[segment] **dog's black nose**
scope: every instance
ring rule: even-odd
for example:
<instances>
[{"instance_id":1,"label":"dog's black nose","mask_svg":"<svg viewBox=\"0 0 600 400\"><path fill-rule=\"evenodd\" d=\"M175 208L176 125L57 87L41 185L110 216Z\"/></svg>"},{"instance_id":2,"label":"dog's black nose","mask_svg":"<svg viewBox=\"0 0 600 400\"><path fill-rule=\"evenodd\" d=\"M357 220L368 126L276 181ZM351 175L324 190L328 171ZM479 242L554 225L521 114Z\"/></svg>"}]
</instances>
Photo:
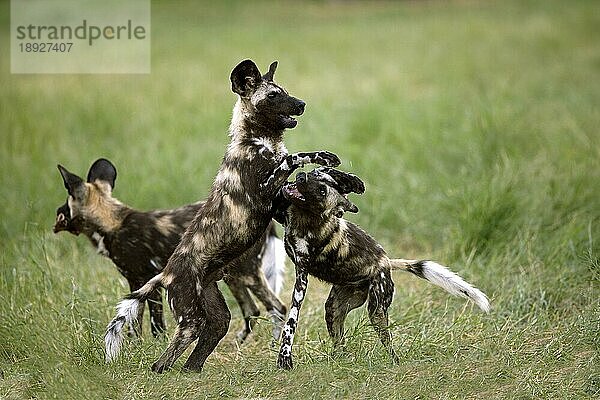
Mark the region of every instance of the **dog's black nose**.
<instances>
[{"instance_id":1,"label":"dog's black nose","mask_svg":"<svg viewBox=\"0 0 600 400\"><path fill-rule=\"evenodd\" d=\"M298 105L299 113L302 114L304 112L306 104L304 101L300 100L298 101Z\"/></svg>"},{"instance_id":2,"label":"dog's black nose","mask_svg":"<svg viewBox=\"0 0 600 400\"><path fill-rule=\"evenodd\" d=\"M303 183L306 182L306 173L304 172L299 172L296 177L296 181L299 183Z\"/></svg>"}]
</instances>

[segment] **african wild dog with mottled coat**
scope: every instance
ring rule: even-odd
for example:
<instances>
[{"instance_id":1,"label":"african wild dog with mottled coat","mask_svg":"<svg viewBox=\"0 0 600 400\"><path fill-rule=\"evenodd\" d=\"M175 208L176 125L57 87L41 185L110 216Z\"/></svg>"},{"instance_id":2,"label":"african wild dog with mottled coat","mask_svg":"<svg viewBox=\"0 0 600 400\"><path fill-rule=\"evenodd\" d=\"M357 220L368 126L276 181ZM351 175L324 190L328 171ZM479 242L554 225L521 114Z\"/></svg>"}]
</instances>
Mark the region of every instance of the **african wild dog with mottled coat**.
<instances>
[{"instance_id":1,"label":"african wild dog with mottled coat","mask_svg":"<svg viewBox=\"0 0 600 400\"><path fill-rule=\"evenodd\" d=\"M223 270L230 262L244 253L258 240L267 227L273 216L272 201L293 171L307 163L336 166L341 162L336 155L325 151L289 154L283 142L284 130L296 127L297 121L292 117L304 113L305 103L289 94L272 80L278 63L272 63L267 73L262 76L254 62L245 59L234 68L230 77L232 89L238 96L229 131L231 139L205 205L198 213L186 231L162 273L153 278L144 286L130 295L117 306L117 315L108 326L105 341L108 361L115 357L121 344L123 323L133 320L140 302L159 286L166 287L171 308L178 325L167 349L152 366L152 371L161 372L170 368L191 343L198 342L184 365L184 370L201 371L205 361L228 330L230 313L216 283L223 275Z\"/></svg>"},{"instance_id":2,"label":"african wild dog with mottled coat","mask_svg":"<svg viewBox=\"0 0 600 400\"><path fill-rule=\"evenodd\" d=\"M358 208L348 200L347 195L352 192L363 193L365 189L363 182L354 175L329 168L319 168L308 173L299 172L294 183L287 183L282 189L276 219L286 226L284 240L286 250L296 267L296 280L287 321L284 329L277 364L279 368L292 369L292 345L302 303L305 297L309 274L333 285L325 305L325 317L328 331L336 346L343 342L344 322L349 311L361 306L368 300L368 312L371 323L393 359L397 362L397 357L391 345L391 337L388 327L388 310L393 298L394 286L391 276L392 270L404 270L443 288L453 294L473 300L483 311L489 311L489 303L484 293L473 287L448 269L432 261L416 260L390 259L384 250L374 239L358 226L342 218L345 212L358 212Z\"/></svg>"},{"instance_id":3,"label":"african wild dog with mottled coat","mask_svg":"<svg viewBox=\"0 0 600 400\"><path fill-rule=\"evenodd\" d=\"M204 201L169 210L138 211L122 203L112 195L117 175L116 167L107 159L98 159L90 167L86 181L59 165L59 169L69 196L66 203L58 208L54 232L66 231L75 235L84 234L100 254L111 259L119 271L127 280L131 291L137 290L162 270L180 240L181 236L196 214L203 207ZM274 322L273 337L278 340L286 308L277 297L282 285L285 254L281 240L277 237L274 224L270 224L260 240L243 256L234 261L236 267L224 278L242 310L245 322L237 337L241 343L250 332L260 312L250 293L251 292L263 303ZM165 330L161 291L156 288L147 299L152 333L156 336ZM138 307L136 319L130 328L132 334L140 334L144 307Z\"/></svg>"}]
</instances>

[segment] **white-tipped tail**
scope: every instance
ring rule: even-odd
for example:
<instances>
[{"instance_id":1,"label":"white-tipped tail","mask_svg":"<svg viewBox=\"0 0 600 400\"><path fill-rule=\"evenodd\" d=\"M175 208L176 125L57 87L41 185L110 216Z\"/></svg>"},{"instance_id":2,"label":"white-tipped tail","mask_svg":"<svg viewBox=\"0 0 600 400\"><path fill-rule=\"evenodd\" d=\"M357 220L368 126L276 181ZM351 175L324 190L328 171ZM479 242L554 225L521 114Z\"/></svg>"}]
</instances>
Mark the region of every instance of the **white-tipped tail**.
<instances>
[{"instance_id":1,"label":"white-tipped tail","mask_svg":"<svg viewBox=\"0 0 600 400\"><path fill-rule=\"evenodd\" d=\"M108 325L105 336L106 362L110 362L116 358L119 353L123 340L123 329L126 324L131 324L136 321L140 304L139 299L124 299L116 306L117 314L113 320Z\"/></svg>"},{"instance_id":2,"label":"white-tipped tail","mask_svg":"<svg viewBox=\"0 0 600 400\"><path fill-rule=\"evenodd\" d=\"M414 274L444 289L451 294L471 300L482 310L487 313L490 309L489 300L485 294L465 281L458 275L447 268L435 262L431 261L403 260L402 259L391 260L393 269L401 269Z\"/></svg>"},{"instance_id":3,"label":"white-tipped tail","mask_svg":"<svg viewBox=\"0 0 600 400\"><path fill-rule=\"evenodd\" d=\"M451 294L469 299L476 303L484 312L489 312L490 308L489 302L485 294L465 281L458 275L441 265L432 261L424 261L422 271L425 278L432 283L443 288Z\"/></svg>"},{"instance_id":4,"label":"white-tipped tail","mask_svg":"<svg viewBox=\"0 0 600 400\"><path fill-rule=\"evenodd\" d=\"M286 254L283 241L274 235L268 235L265 244L261 260L261 267L271 289L278 296L283 286L283 282L285 267L285 262Z\"/></svg>"},{"instance_id":5,"label":"white-tipped tail","mask_svg":"<svg viewBox=\"0 0 600 400\"><path fill-rule=\"evenodd\" d=\"M111 362L118 354L123 341L123 328L126 324L131 326L137 320L139 308L144 306L145 301L156 288L162 286L163 273L160 273L148 281L144 286L128 295L127 298L118 303L116 307L117 313L115 317L109 324L106 331L105 336L106 362Z\"/></svg>"}]
</instances>

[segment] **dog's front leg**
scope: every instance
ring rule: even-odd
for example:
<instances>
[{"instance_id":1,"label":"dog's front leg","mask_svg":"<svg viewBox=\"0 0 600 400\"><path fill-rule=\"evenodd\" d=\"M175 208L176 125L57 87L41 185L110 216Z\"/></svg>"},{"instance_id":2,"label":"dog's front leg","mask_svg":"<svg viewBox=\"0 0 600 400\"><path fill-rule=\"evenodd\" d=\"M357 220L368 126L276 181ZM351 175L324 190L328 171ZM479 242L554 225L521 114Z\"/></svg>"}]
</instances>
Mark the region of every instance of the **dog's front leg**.
<instances>
[{"instance_id":1,"label":"dog's front leg","mask_svg":"<svg viewBox=\"0 0 600 400\"><path fill-rule=\"evenodd\" d=\"M293 340L299 318L299 314L302 303L305 297L308 280L308 273L302 268L296 266L296 279L292 299L292 304L289 312L287 321L283 329L282 341L278 357L277 366L284 369L292 369L293 365L292 358L292 350Z\"/></svg>"},{"instance_id":2,"label":"dog's front leg","mask_svg":"<svg viewBox=\"0 0 600 400\"><path fill-rule=\"evenodd\" d=\"M264 188L275 187L279 187L284 184L291 174L297 169L309 163L332 167L337 167L341 162L338 156L328 151L318 151L314 152L303 152L287 155L284 160L273 172L261 186Z\"/></svg>"}]
</instances>

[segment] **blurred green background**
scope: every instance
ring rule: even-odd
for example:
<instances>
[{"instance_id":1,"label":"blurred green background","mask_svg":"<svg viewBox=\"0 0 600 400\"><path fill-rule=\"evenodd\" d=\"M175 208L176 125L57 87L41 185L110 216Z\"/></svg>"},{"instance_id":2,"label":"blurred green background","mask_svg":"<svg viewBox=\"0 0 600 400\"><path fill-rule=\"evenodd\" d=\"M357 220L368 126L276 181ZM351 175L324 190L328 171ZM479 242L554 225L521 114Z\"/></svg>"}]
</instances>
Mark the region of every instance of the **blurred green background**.
<instances>
[{"instance_id":1,"label":"blurred green background","mask_svg":"<svg viewBox=\"0 0 600 400\"><path fill-rule=\"evenodd\" d=\"M148 75L11 75L9 59L9 2L0 3L2 59L0 66L0 358L0 398L174 398L231 397L478 398L587 398L600 393L598 361L600 317L598 252L600 204L600 10L598 1L219 2L152 2L152 73ZM448 265L491 296L493 310L489 316L419 280L396 274L396 297L390 310L394 343L404 361L392 366L360 310L348 320L348 354L336 354L328 341L322 311L328 287L312 279L295 344L296 368L290 372L277 371L267 322L261 322L253 340L238 348L233 335L241 323L240 312L226 291L234 318L230 330L201 375L173 372L157 377L148 368L167 344L148 337L126 345L119 363L103 365L102 336L118 299L127 292L126 284L109 260L99 257L84 239L50 233L56 210L66 196L56 163L84 176L96 157L110 158L119 172L114 196L139 209L169 208L205 197L228 142L227 130L235 97L230 91L229 72L240 60L251 57L262 69L278 59L277 82L308 104L297 128L285 134L289 151L331 150L344 161L341 167L364 178L368 192L352 198L361 213L348 216L376 237L394 257L435 259ZM283 301L289 301L294 266L289 262Z\"/></svg>"}]
</instances>

